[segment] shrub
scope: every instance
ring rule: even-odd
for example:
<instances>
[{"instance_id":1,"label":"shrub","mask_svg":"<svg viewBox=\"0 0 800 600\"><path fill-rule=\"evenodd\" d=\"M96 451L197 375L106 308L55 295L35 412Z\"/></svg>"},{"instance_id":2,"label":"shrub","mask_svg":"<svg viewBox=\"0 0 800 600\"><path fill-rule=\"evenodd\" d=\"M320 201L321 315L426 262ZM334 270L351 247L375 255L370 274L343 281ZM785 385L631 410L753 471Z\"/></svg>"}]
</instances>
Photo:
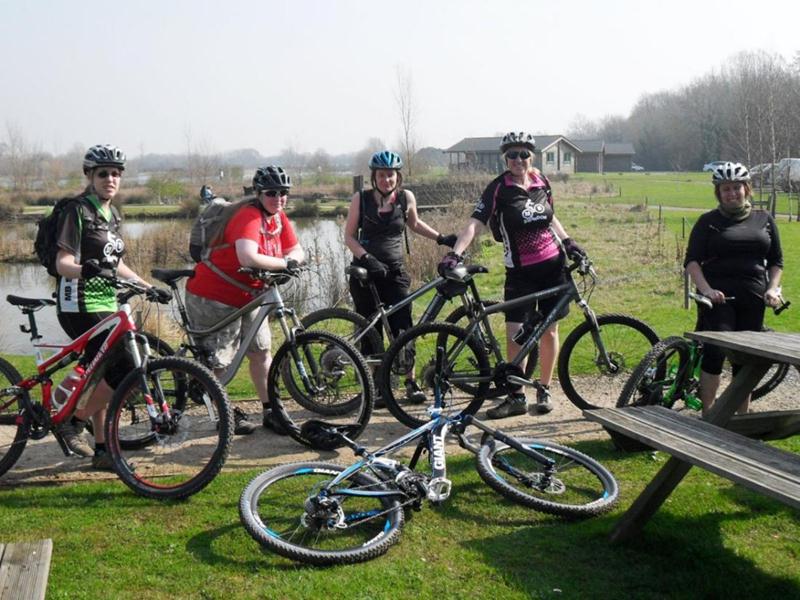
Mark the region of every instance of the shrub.
<instances>
[{"instance_id":1,"label":"shrub","mask_svg":"<svg viewBox=\"0 0 800 600\"><path fill-rule=\"evenodd\" d=\"M319 204L312 201L298 201L289 213L291 217L298 218L313 218L318 216L320 211Z\"/></svg>"}]
</instances>

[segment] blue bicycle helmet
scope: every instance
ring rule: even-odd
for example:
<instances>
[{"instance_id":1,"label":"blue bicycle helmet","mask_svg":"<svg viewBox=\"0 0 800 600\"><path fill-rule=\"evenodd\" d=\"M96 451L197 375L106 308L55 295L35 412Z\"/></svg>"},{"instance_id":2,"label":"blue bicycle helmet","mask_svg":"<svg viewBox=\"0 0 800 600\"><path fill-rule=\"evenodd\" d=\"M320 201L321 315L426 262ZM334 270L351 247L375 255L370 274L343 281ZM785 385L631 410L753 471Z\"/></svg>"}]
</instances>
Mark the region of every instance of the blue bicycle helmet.
<instances>
[{"instance_id":1,"label":"blue bicycle helmet","mask_svg":"<svg viewBox=\"0 0 800 600\"><path fill-rule=\"evenodd\" d=\"M393 152L388 150L384 150L373 154L370 160L369 165L370 170L384 169L399 170L403 168L403 161L399 154Z\"/></svg>"}]
</instances>

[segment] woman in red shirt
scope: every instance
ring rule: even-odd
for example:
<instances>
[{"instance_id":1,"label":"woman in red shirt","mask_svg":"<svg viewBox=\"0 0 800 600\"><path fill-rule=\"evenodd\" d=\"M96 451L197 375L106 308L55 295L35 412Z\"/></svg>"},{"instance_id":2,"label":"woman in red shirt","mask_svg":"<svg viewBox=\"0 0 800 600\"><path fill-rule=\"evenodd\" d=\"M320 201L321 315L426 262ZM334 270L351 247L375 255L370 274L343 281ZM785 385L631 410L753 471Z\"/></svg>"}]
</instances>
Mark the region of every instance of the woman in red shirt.
<instances>
[{"instance_id":1,"label":"woman in red shirt","mask_svg":"<svg viewBox=\"0 0 800 600\"><path fill-rule=\"evenodd\" d=\"M268 166L257 170L252 183L257 198L235 203L225 209L208 260L197 264L194 276L187 282L186 307L193 327L209 328L217 324L233 311L246 305L264 284L238 272L240 266L273 271L295 268L305 260L305 254L290 223L283 210L292 184L290 176L280 167ZM269 408L267 376L271 360L271 339L268 320L265 319L247 351L250 375L263 408L263 423L265 427L272 427ZM242 337L259 311L255 310L214 334L200 338L199 343L208 354L212 367L219 372L229 365L238 349ZM241 410L235 408L236 434L250 434L256 428Z\"/></svg>"}]
</instances>

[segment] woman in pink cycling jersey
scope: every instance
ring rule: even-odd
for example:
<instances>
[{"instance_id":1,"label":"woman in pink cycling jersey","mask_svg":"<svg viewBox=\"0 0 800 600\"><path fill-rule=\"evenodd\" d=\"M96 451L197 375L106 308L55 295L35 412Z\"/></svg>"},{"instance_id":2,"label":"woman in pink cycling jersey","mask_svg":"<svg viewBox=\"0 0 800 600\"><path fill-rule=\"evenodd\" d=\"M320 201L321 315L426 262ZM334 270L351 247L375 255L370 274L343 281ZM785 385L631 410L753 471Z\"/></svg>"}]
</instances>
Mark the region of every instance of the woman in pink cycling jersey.
<instances>
[{"instance_id":1,"label":"woman in pink cycling jersey","mask_svg":"<svg viewBox=\"0 0 800 600\"><path fill-rule=\"evenodd\" d=\"M439 265L439 273L444 274L462 260L461 254L467 249L474 237L489 225L496 240L503 242L506 273L504 300L512 300L565 282L564 255L560 250L559 238L569 256L583 253L580 247L572 241L554 213L552 196L549 183L544 175L532 166L535 146L533 137L523 132L512 132L504 136L500 149L506 162L507 170L491 182L482 194L468 223L459 235L452 252L448 253ZM554 323L544 334L539 344L540 384L537 390L536 412L543 414L552 411L549 390L559 346L558 326ZM557 302L557 298L549 298L538 302L538 306L524 306L506 311L506 337L508 360L514 359L521 346L513 339L526 319L537 310L542 314L547 314ZM528 404L521 388L512 392L500 405L487 411L487 416L492 420L526 413ZM558 318L563 318L569 312L566 308Z\"/></svg>"}]
</instances>

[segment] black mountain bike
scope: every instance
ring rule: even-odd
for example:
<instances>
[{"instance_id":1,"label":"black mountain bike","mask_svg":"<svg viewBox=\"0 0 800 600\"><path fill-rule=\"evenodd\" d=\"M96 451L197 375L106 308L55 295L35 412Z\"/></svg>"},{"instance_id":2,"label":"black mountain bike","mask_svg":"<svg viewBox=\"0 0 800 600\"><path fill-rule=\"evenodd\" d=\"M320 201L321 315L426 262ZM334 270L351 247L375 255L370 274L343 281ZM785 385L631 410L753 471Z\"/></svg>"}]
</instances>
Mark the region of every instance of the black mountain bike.
<instances>
[{"instance_id":1,"label":"black mountain bike","mask_svg":"<svg viewBox=\"0 0 800 600\"><path fill-rule=\"evenodd\" d=\"M537 386L530 378L539 341L547 328L556 322L558 314L571 302L575 302L586 317L565 339L558 358L558 379L567 397L580 409L614 406L621 390L633 369L660 338L646 323L630 316L619 314L595 315L587 301L596 282L596 275L588 258L577 258L566 269L567 283L516 299L487 306L475 302L468 324L464 328L445 323L429 323L416 326L403 333L386 351L376 380L387 406L394 416L409 427L418 427L429 419L428 408L433 402L434 350L441 345L447 351L442 377L448 382L446 403L450 408L458 407L466 413L475 414L486 398L500 397L521 386ZM505 361L489 322L489 317L512 307L534 305L537 300L556 296L559 300L547 315L534 314L524 323L519 337L521 348L514 360ZM403 393L394 384L392 373L407 372L414 364L419 384L429 400L419 406L398 402ZM582 278L584 295L574 279L575 272ZM462 266L452 272L454 278L463 277ZM519 365L526 356L529 363L524 373Z\"/></svg>"},{"instance_id":2,"label":"black mountain bike","mask_svg":"<svg viewBox=\"0 0 800 600\"><path fill-rule=\"evenodd\" d=\"M291 559L315 565L327 565L363 562L383 554L397 541L404 523L406 509L420 510L426 499L435 506L449 498L452 484L446 473L445 439L448 433L456 435L460 445L476 454L478 475L493 489L514 502L544 512L568 518L588 517L608 511L618 499L618 485L612 474L593 459L575 450L546 441L517 439L490 427L468 414L450 411L443 401L448 385L447 380L434 375L435 402L429 413L432 420L372 453L359 446L334 426L321 422L307 424L308 436L338 439L351 448L359 459L349 466L320 462L304 462L280 466L263 473L251 481L243 492L239 504L240 517L249 534L264 547ZM416 442L416 449L408 465L387 457L400 448ZM479 445L471 442L464 434L470 424L484 432ZM444 350L439 349L435 373L444 373ZM427 454L430 472L415 470L423 454Z\"/></svg>"}]
</instances>

